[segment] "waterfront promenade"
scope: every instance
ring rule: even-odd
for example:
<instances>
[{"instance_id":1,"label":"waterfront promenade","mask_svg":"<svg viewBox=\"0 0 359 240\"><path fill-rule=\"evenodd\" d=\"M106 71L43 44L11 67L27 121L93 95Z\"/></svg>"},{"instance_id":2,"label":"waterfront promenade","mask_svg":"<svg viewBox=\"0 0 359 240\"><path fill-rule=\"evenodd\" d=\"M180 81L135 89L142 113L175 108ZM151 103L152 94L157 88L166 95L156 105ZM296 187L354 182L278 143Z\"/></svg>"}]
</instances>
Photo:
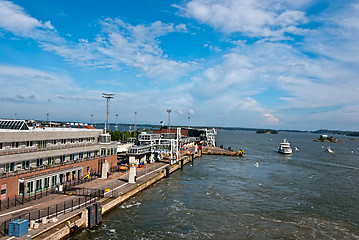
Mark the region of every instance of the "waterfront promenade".
<instances>
[{"instance_id":1,"label":"waterfront promenade","mask_svg":"<svg viewBox=\"0 0 359 240\"><path fill-rule=\"evenodd\" d=\"M152 178L160 173L168 164L161 162L156 162L151 164L146 164L145 167L137 169L137 180L136 184L130 184L127 182L128 176L128 172L117 172L105 179L98 178L92 181L76 186L77 188L94 189L110 189L110 191L105 193L105 197L119 196L120 195L126 193ZM64 202L80 198L77 196L58 194L53 194L41 198L35 201L32 201L14 208L2 211L0 215L1 221L2 222L13 220L28 213L32 213L34 215L41 210L53 207ZM51 227L51 226L51 222L45 225L40 225L39 229L29 229L29 235L33 236L46 229ZM77 211L71 211L72 206L68 206L68 211L66 210L66 214L59 214L58 216L59 222L69 216L74 214ZM7 239L11 237L7 236L6 237L2 237L2 239ZM24 236L18 239L26 239L26 236ZM54 226L57 223L53 223Z\"/></svg>"},{"instance_id":2,"label":"waterfront promenade","mask_svg":"<svg viewBox=\"0 0 359 240\"><path fill-rule=\"evenodd\" d=\"M36 220L41 223L43 212L50 219L56 216L57 222L42 224L36 229L29 228L29 233L19 238L6 236L4 237L0 235L0 239L27 239L27 235L31 235L32 239L59 239L61 234L61 229L65 229L80 223L84 225L83 221L79 223L80 215L86 210L85 207L97 201L101 201L104 213L117 206L132 196L141 191L155 182L165 177L170 173L182 167L182 165L187 163L195 158L200 156L201 154L194 155L194 148L189 148L190 154L185 154L188 152L182 152L183 156L180 161L171 165L167 161L155 162L151 164L147 164L141 168L137 168L137 180L135 184L128 183L128 172L115 172L106 179L97 179L76 186L76 189L92 189L97 190L101 189L104 195L89 197L76 195L69 192L66 194L52 194L10 209L2 211L0 215L1 223L7 221L7 228L10 221L19 218L28 219L20 216L25 216L29 214L33 216L40 216ZM2 224L0 231L6 229L6 225ZM169 172L167 173L165 167L168 167ZM56 215L54 210L56 206ZM35 219L31 216L31 220Z\"/></svg>"}]
</instances>

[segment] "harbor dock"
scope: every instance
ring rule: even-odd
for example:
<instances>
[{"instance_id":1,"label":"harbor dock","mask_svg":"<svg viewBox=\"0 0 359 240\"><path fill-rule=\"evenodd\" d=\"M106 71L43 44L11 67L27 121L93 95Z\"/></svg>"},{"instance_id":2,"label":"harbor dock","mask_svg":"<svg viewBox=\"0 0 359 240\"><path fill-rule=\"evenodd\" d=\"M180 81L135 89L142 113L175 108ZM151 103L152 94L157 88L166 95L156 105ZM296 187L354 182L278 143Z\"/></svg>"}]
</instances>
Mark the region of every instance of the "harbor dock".
<instances>
[{"instance_id":1,"label":"harbor dock","mask_svg":"<svg viewBox=\"0 0 359 240\"><path fill-rule=\"evenodd\" d=\"M103 189L103 196L94 196L93 198L84 196L80 196L85 201L79 200L79 196L76 196L69 193L66 195L60 193L41 198L35 203L28 207L33 213L45 211L53 207L61 206L65 200L72 200L72 204L65 205L59 212L56 217L50 214L49 219L57 218L57 221L51 221L44 224L39 224L35 227L29 228L28 234L15 239L28 239L28 235L31 235L31 239L64 239L73 234L79 229L89 227L88 207L96 202L102 204L102 214L106 214L112 209L121 204L130 198L163 178L169 177L171 173L181 168L186 164L201 156L201 151L194 152L195 148L189 148L188 150L181 153L182 156L176 163L170 164L165 161L156 162L148 164L141 168L137 168L137 179L136 183L128 183L129 171L113 173L108 179L96 179L90 182L85 183L75 187L86 189ZM11 211L1 211L1 219L10 221L25 212L26 206L20 206L16 209L12 208ZM11 238L8 236L0 239L6 239ZM76 205L77 201L82 204ZM47 211L52 214L51 209ZM41 222L40 217L37 222Z\"/></svg>"},{"instance_id":2,"label":"harbor dock","mask_svg":"<svg viewBox=\"0 0 359 240\"><path fill-rule=\"evenodd\" d=\"M243 156L244 154L245 153L241 150L237 151L229 149L225 149L217 147L211 146L207 146L202 148L202 154L207 155L216 155L233 156Z\"/></svg>"}]
</instances>

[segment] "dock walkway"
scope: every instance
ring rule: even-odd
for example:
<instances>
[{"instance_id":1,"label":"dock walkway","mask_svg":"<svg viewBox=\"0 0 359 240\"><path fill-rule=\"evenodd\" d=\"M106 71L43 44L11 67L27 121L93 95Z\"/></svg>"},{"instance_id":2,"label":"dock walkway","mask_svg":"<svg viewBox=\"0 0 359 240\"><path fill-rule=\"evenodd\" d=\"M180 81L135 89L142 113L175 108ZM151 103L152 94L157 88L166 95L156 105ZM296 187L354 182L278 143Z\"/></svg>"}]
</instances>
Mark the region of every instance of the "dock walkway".
<instances>
[{"instance_id":1,"label":"dock walkway","mask_svg":"<svg viewBox=\"0 0 359 240\"><path fill-rule=\"evenodd\" d=\"M181 160L178 163L171 165L165 162L156 162L137 169L137 180L135 184L128 183L128 172L117 172L105 179L98 179L76 186L76 188L95 189L109 189L104 194L104 198L100 199L92 199L92 201L102 201L103 213L105 213L111 209L119 205L135 194L141 191L162 178L166 177L165 167L169 167L169 174L181 167ZM32 239L58 239L63 238L69 234L70 225L72 226L84 223L80 216L86 210L85 206L92 203L87 203L84 196L84 204L74 209L73 205L66 208L64 207L63 214L57 216L58 222L54 223L48 223L44 225L40 224L38 229L29 229L28 235L32 235ZM13 220L28 213L35 214L45 209L49 209L66 201L80 201L79 196L58 194L46 196L38 200L30 202L8 210L2 211L0 215L1 222ZM183 154L182 163L185 164L196 157L191 148L191 155ZM27 239L26 233L23 237L16 238L8 236L2 237L0 234L0 239Z\"/></svg>"}]
</instances>

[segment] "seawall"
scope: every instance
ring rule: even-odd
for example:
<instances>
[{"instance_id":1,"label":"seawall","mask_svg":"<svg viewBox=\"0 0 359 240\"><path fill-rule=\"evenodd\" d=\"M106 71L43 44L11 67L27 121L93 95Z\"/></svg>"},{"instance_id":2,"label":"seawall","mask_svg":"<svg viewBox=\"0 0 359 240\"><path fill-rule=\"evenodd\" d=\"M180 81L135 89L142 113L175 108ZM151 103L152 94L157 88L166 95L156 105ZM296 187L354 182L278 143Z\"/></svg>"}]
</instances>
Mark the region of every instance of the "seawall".
<instances>
[{"instance_id":1,"label":"seawall","mask_svg":"<svg viewBox=\"0 0 359 240\"><path fill-rule=\"evenodd\" d=\"M201 150L196 154L191 154L191 155L182 157L181 160L176 163L171 165L169 164L163 166L159 172L156 172L143 182L140 184L136 184L134 188L126 192L118 192L110 194L111 196L103 198L99 201L102 203L102 214L106 214L114 208L120 205L130 198L162 179L170 176L166 176L167 172L165 167L168 167L168 173L170 174L181 168L187 163L192 161L196 158L201 157ZM48 227L40 232L31 237L34 239L38 240L43 239L47 239L52 240L65 239L76 232L79 229L88 227L88 211L85 207L85 209L80 209L76 212L75 210L70 216L66 216L59 220L59 222L53 225ZM24 235L22 238L26 239Z\"/></svg>"}]
</instances>

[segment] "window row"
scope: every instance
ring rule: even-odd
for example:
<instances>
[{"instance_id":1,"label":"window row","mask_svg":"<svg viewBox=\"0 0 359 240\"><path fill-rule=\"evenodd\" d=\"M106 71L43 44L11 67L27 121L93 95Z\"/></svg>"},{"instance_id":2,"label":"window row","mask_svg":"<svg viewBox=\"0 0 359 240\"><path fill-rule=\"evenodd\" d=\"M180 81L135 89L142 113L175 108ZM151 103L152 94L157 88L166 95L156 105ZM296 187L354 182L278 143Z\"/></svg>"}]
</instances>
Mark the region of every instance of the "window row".
<instances>
[{"instance_id":1,"label":"window row","mask_svg":"<svg viewBox=\"0 0 359 240\"><path fill-rule=\"evenodd\" d=\"M74 161L91 158L92 157L98 157L99 155L99 151L95 150L97 151L92 151L84 152L73 154L56 156L52 157L44 158L39 158L35 160L28 160L16 163L15 162L9 163L3 165L4 172L12 172L18 170L23 170L35 168L44 166L48 166L56 164L65 163L65 162Z\"/></svg>"},{"instance_id":2,"label":"window row","mask_svg":"<svg viewBox=\"0 0 359 240\"><path fill-rule=\"evenodd\" d=\"M0 150L5 148L7 146L11 148L11 149L15 149L23 147L29 148L33 147L37 147L41 149L43 149L49 146L62 145L66 144L85 143L92 143L96 142L94 137L90 138L82 138L62 139L46 140L34 141L18 142L4 143L0 143Z\"/></svg>"}]
</instances>

